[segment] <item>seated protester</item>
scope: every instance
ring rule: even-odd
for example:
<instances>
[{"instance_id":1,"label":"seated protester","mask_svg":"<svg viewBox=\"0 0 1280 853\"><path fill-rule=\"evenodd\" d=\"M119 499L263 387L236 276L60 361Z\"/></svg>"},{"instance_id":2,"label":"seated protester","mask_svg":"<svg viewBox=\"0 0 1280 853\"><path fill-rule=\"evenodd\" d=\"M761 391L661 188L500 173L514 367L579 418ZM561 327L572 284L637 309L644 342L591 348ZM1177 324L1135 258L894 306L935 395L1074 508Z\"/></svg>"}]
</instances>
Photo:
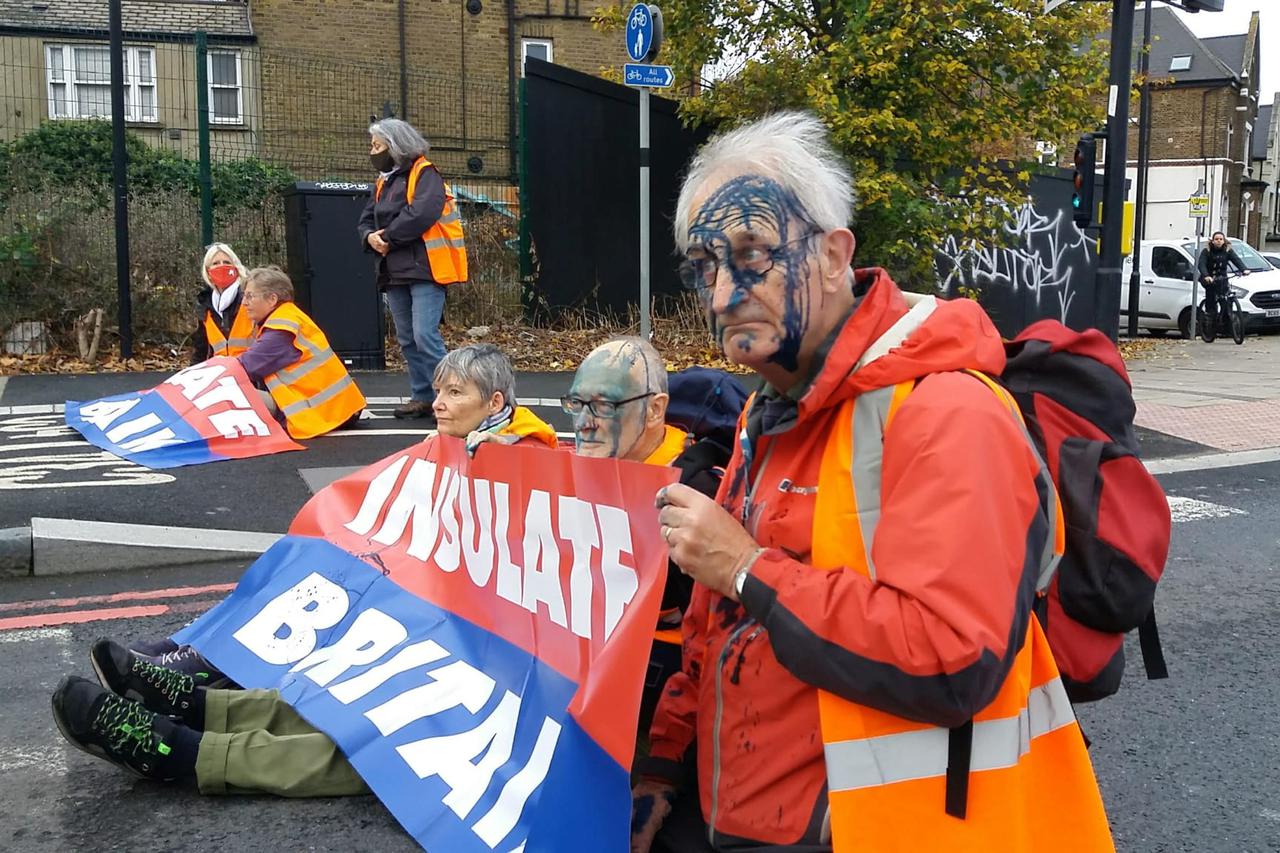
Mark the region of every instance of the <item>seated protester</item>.
<instances>
[{"instance_id":1,"label":"seated protester","mask_svg":"<svg viewBox=\"0 0 1280 853\"><path fill-rule=\"evenodd\" d=\"M235 357L249 348L253 340L253 322L244 308L242 287L248 271L235 252L225 243L213 243L208 247L201 265L201 273L205 286L197 297L198 318L193 337L192 364L200 363L214 356Z\"/></svg>"},{"instance_id":2,"label":"seated protester","mask_svg":"<svg viewBox=\"0 0 1280 853\"><path fill-rule=\"evenodd\" d=\"M679 468L681 482L712 497L716 493L729 452L706 441L694 441L686 431L667 423L669 387L665 363L653 345L637 336L612 339L591 352L578 367L568 395L561 400L563 409L573 417L576 453L581 456L614 458ZM667 678L681 668L681 620L692 593L692 581L673 565L669 565L641 706L639 731L645 734Z\"/></svg>"},{"instance_id":3,"label":"seated protester","mask_svg":"<svg viewBox=\"0 0 1280 853\"><path fill-rule=\"evenodd\" d=\"M334 354L324 333L293 301L293 286L287 275L276 266L251 270L246 277L244 297L245 307L255 325L255 338L252 346L238 357L249 378L269 395L269 405L282 420L290 436L296 439L307 439L327 433L359 418L366 401L339 358Z\"/></svg>"},{"instance_id":4,"label":"seated protester","mask_svg":"<svg viewBox=\"0 0 1280 853\"><path fill-rule=\"evenodd\" d=\"M469 451L474 453L479 444L489 442L506 444L539 443L551 448L558 446L554 429L524 407L516 405L514 370L506 356L493 344L473 344L448 352L435 368L432 383L434 398L433 407L439 433L465 439Z\"/></svg>"}]
</instances>

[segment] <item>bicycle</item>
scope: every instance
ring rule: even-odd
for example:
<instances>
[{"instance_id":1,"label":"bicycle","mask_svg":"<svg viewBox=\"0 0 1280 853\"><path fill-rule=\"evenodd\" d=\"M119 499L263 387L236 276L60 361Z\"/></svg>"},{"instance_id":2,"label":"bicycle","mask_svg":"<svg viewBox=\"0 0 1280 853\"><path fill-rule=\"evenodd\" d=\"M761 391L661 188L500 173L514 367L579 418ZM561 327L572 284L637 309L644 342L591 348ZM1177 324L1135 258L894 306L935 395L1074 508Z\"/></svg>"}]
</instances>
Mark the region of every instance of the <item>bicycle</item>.
<instances>
[{"instance_id":1,"label":"bicycle","mask_svg":"<svg viewBox=\"0 0 1280 853\"><path fill-rule=\"evenodd\" d=\"M1219 333L1225 334L1229 332L1236 345L1242 345L1245 337L1245 317L1238 298L1229 285L1229 280L1244 274L1237 272L1224 276L1219 276L1220 296L1214 298L1207 295L1201 302L1198 318L1198 332L1203 341L1211 344Z\"/></svg>"}]
</instances>

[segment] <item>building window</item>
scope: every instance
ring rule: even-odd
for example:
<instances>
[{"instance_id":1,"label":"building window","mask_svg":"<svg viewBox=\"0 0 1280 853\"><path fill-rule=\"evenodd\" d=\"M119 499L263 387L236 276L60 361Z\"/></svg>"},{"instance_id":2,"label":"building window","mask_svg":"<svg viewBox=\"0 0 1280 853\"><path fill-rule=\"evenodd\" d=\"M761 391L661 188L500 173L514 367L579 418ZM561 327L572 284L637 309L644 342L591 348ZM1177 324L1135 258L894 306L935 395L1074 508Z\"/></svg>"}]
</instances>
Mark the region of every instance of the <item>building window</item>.
<instances>
[{"instance_id":1,"label":"building window","mask_svg":"<svg viewBox=\"0 0 1280 853\"><path fill-rule=\"evenodd\" d=\"M210 50L207 55L209 91L210 123L231 124L243 124L243 103L240 53L236 51Z\"/></svg>"},{"instance_id":2,"label":"building window","mask_svg":"<svg viewBox=\"0 0 1280 853\"><path fill-rule=\"evenodd\" d=\"M526 38L521 40L521 59L522 77L524 61L531 57L548 62L553 62L553 42L549 39L538 39Z\"/></svg>"},{"instance_id":3,"label":"building window","mask_svg":"<svg viewBox=\"0 0 1280 853\"><path fill-rule=\"evenodd\" d=\"M1169 67L1169 72L1184 71L1190 70L1192 59L1191 55L1173 56Z\"/></svg>"},{"instance_id":4,"label":"building window","mask_svg":"<svg viewBox=\"0 0 1280 853\"><path fill-rule=\"evenodd\" d=\"M53 119L81 119L111 116L110 51L106 45L85 44L81 45L46 45L46 56L49 116ZM153 122L158 121L154 49L145 47L126 47L124 53L125 99L125 120L135 122Z\"/></svg>"}]
</instances>

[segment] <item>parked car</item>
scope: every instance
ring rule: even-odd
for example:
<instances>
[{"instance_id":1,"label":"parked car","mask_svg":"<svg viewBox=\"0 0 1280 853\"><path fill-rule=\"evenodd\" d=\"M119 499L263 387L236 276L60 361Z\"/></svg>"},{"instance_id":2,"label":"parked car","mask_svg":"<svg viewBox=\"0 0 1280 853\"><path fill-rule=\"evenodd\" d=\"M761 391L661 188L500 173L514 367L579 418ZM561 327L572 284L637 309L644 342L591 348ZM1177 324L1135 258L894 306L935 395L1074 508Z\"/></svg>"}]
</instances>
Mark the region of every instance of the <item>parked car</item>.
<instances>
[{"instance_id":1,"label":"parked car","mask_svg":"<svg viewBox=\"0 0 1280 853\"><path fill-rule=\"evenodd\" d=\"M1259 254L1271 264L1275 269L1280 269L1280 254L1269 252L1259 252Z\"/></svg>"},{"instance_id":2,"label":"parked car","mask_svg":"<svg viewBox=\"0 0 1280 853\"><path fill-rule=\"evenodd\" d=\"M1139 326L1159 336L1175 329L1188 339L1191 335L1191 299L1196 270L1197 243L1193 240L1143 240L1139 302ZM1252 331L1268 328L1280 328L1280 269L1275 268L1255 250L1242 241L1230 240L1231 245L1251 275L1231 279L1231 287L1246 315L1246 328ZM1126 258L1122 280L1120 328L1127 327L1129 290L1133 258ZM1197 288L1197 299L1203 299L1203 288Z\"/></svg>"}]
</instances>

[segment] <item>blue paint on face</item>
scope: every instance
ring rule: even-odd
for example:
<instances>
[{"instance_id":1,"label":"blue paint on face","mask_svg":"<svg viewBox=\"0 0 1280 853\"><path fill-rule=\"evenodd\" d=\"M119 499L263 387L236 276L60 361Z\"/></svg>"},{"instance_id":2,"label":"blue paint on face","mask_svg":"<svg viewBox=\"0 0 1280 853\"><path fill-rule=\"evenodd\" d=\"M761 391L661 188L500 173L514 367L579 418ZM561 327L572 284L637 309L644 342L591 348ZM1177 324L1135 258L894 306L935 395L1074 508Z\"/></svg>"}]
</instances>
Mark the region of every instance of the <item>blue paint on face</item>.
<instances>
[{"instance_id":1,"label":"blue paint on face","mask_svg":"<svg viewBox=\"0 0 1280 853\"><path fill-rule=\"evenodd\" d=\"M616 401L633 398L657 389L656 379L649 375L649 367L638 348L627 343L597 349L586 358L576 373L568 395L584 400L605 400ZM640 441L645 430L646 401L642 399L622 405L614 418L598 418L586 407L574 416L575 451L581 455L623 459Z\"/></svg>"},{"instance_id":2,"label":"blue paint on face","mask_svg":"<svg viewBox=\"0 0 1280 853\"><path fill-rule=\"evenodd\" d=\"M758 175L744 175L726 181L701 205L690 226L690 245L719 258L720 275L729 274L732 289L724 305L718 309L709 305L712 331L723 350L725 346L725 327L734 321L754 295L763 296L762 285L779 283L782 289L780 315L768 319L779 327L772 342L777 347L767 360L791 372L798 369L798 351L811 320L809 278L814 257L810 250L810 241L802 239L807 233L818 231L795 195L771 178ZM742 268L726 259L745 246L754 246L769 252L773 267L764 273ZM743 352L751 352L757 343L755 334L746 331L736 344ZM706 291L708 300L714 300L714 288Z\"/></svg>"}]
</instances>

